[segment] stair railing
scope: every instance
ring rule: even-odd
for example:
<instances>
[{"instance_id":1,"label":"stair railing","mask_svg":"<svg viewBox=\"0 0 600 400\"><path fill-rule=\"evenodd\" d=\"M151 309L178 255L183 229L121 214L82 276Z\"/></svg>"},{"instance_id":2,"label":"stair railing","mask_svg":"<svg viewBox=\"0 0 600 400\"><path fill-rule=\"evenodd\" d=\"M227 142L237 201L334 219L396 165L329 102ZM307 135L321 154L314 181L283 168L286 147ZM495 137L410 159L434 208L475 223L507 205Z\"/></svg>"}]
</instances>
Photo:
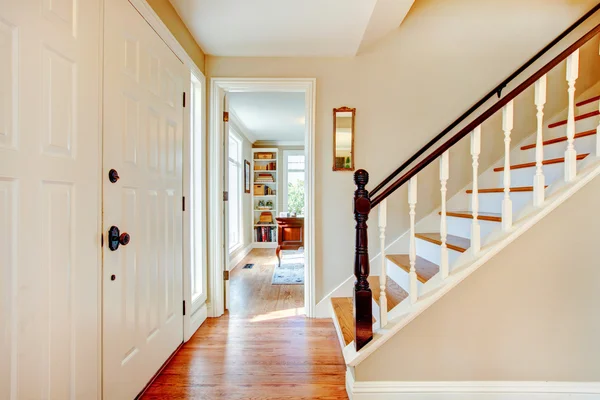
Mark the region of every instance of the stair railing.
<instances>
[{"instance_id":1,"label":"stair railing","mask_svg":"<svg viewBox=\"0 0 600 400\"><path fill-rule=\"evenodd\" d=\"M469 134L471 139L470 149L472 161L473 184L471 201L472 217L470 250L475 256L481 249L481 236L479 210L478 166L481 149L481 125L496 113L502 110L502 129L504 133L505 154L503 172L502 228L505 232L511 230L513 219L510 193L511 179L510 151L511 135L514 124L514 99L535 84L535 105L537 110L536 157L536 173L533 181L534 205L540 207L544 202L545 179L543 172L543 121L546 98L547 74L563 61L567 59L568 113L566 126L567 146L565 153L565 181L572 181L575 177L578 157L574 147L575 131L575 86L579 70L579 48L600 33L600 24L596 25L567 48L509 92L502 97L502 90L572 32L600 10L599 3L509 77L434 138L379 184L370 193L366 188L370 178L368 172L362 169L355 171L354 178L356 189L354 196L354 212L356 224L356 238L354 272L356 279L354 290L355 344L357 352L373 339L372 293L368 281L370 270L368 247L367 222L371 210L378 206L378 221L381 263L379 310L379 321L382 328L388 323L387 300L385 290L387 282L385 232L387 221L387 198L402 186L408 183L408 197L410 224L409 241L409 300L413 305L419 298L418 288L415 226L417 199L417 174L439 158L440 165L441 205L440 239L441 243L440 258L440 273L443 281L450 274L447 242L446 185L450 175L449 166L449 149ZM495 95L499 96L497 101L415 165L410 167L438 142L470 117ZM600 123L597 129L597 155L600 156Z\"/></svg>"}]
</instances>

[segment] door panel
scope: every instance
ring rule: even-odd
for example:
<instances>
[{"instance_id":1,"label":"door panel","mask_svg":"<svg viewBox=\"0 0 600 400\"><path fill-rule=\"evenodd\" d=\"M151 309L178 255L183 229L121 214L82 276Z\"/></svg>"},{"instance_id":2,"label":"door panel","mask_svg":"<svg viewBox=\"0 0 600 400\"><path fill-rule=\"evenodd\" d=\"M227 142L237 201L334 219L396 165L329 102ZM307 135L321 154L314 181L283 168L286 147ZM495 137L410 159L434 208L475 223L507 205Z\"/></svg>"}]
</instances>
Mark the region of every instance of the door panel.
<instances>
[{"instance_id":1,"label":"door panel","mask_svg":"<svg viewBox=\"0 0 600 400\"><path fill-rule=\"evenodd\" d=\"M99 392L99 302L100 252L99 248L100 172L99 123L100 75L100 2L96 0L77 1L71 0L0 0L0 399L96 399Z\"/></svg>"},{"instance_id":2,"label":"door panel","mask_svg":"<svg viewBox=\"0 0 600 400\"><path fill-rule=\"evenodd\" d=\"M104 247L104 394L107 399L130 399L136 396L183 340L182 289L182 202L183 112L182 95L190 80L189 72L129 2L122 0L105 0L105 38L103 186L104 231L114 225L131 236L130 243L113 251ZM117 170L120 178L115 184L108 180L109 169Z\"/></svg>"}]
</instances>

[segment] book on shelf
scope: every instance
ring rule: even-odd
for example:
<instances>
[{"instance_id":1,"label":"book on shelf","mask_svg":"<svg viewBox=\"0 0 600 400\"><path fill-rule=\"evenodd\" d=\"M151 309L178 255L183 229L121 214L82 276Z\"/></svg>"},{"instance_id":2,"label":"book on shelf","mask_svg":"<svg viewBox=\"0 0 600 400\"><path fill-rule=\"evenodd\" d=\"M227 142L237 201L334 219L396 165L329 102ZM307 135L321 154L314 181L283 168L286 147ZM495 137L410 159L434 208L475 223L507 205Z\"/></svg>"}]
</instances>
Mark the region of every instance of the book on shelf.
<instances>
[{"instance_id":1,"label":"book on shelf","mask_svg":"<svg viewBox=\"0 0 600 400\"><path fill-rule=\"evenodd\" d=\"M276 242L276 228L274 227L267 226L263 227L256 227L255 230L255 238L256 242Z\"/></svg>"}]
</instances>

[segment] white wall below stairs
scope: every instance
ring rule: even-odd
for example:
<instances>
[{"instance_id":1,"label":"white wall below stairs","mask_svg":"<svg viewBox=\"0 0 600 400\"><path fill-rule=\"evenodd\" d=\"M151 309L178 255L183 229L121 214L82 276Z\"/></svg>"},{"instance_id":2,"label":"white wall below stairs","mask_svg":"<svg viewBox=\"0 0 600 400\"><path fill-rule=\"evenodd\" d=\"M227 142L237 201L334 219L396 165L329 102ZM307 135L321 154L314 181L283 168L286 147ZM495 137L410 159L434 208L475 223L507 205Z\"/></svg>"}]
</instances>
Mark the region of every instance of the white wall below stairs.
<instances>
[{"instance_id":1,"label":"white wall below stairs","mask_svg":"<svg viewBox=\"0 0 600 400\"><path fill-rule=\"evenodd\" d=\"M600 182L600 177L595 179L439 300L356 367L356 382L397 381L411 382L535 381L568 382L600 382L600 287Z\"/></svg>"}]
</instances>

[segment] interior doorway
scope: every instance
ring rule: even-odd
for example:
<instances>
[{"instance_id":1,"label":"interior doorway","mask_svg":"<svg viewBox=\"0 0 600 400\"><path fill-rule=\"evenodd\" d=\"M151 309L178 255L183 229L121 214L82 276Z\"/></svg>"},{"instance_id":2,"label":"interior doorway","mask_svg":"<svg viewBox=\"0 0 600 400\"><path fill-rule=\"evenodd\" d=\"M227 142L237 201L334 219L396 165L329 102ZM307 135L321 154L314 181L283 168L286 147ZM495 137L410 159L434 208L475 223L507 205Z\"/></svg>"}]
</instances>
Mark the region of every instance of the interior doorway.
<instances>
[{"instance_id":1,"label":"interior doorway","mask_svg":"<svg viewBox=\"0 0 600 400\"><path fill-rule=\"evenodd\" d=\"M209 262L211 294L209 314L216 317L222 315L228 308L233 315L265 314L285 312L313 316L314 302L314 79L231 79L213 78L211 92L211 112L209 170L210 189L211 255Z\"/></svg>"}]
</instances>

